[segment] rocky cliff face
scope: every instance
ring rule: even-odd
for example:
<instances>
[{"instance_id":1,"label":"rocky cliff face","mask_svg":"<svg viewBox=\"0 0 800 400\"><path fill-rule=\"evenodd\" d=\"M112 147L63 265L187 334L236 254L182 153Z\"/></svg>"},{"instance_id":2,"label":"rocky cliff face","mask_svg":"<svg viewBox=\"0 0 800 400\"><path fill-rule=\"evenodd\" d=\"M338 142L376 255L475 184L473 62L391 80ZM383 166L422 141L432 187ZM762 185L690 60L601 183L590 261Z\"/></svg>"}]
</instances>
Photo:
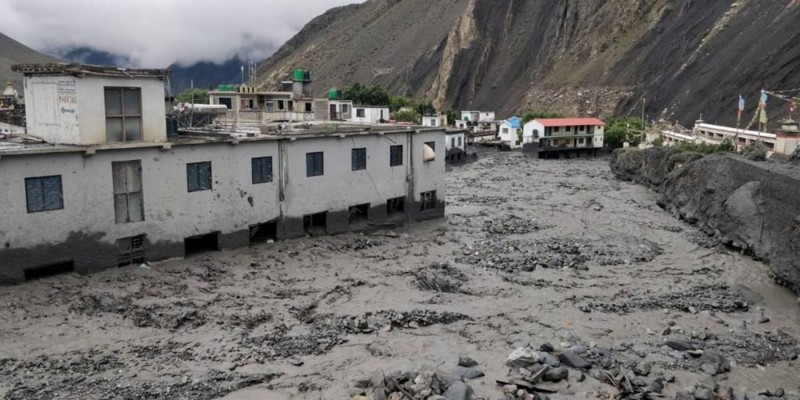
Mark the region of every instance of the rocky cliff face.
<instances>
[{"instance_id":1,"label":"rocky cliff face","mask_svg":"<svg viewBox=\"0 0 800 400\"><path fill-rule=\"evenodd\" d=\"M311 22L262 66L262 80L273 86L296 67L311 68L319 94L330 86L357 82L382 84L397 92L431 100L440 107L496 109L504 116L525 109L550 110L583 115L638 114L643 96L647 98L647 114L652 118L678 119L689 124L701 114L709 121L729 122L734 117L739 93L749 95L750 105L755 107L758 91L763 88L775 90L800 88L800 46L791 45L800 41L800 0L730 0L708 1L686 0L615 0L597 1L569 0L369 0L365 3L334 9Z\"/></svg>"}]
</instances>

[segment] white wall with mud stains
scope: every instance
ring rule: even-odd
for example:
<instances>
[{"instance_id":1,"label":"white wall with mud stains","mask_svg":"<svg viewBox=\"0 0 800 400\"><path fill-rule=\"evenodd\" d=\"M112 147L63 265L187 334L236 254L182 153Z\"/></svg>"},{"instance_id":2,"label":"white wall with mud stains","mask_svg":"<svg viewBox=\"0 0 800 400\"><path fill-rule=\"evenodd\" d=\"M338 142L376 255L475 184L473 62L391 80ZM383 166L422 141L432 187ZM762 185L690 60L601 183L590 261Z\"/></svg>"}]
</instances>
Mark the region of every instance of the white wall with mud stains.
<instances>
[{"instance_id":1,"label":"white wall with mud stains","mask_svg":"<svg viewBox=\"0 0 800 400\"><path fill-rule=\"evenodd\" d=\"M9 243L11 247L29 247L41 244L56 243L66 240L71 232L106 233L105 242L114 243L117 239L146 233L151 241L181 241L186 237L212 232L230 233L246 229L252 224L261 223L275 219L280 215L277 178L270 183L252 184L251 159L255 157L272 156L275 164L278 156L278 145L274 140L239 145L217 144L177 146L167 152L154 148L117 151L99 151L90 157L79 153L69 153L5 157L0 160L0 207L4 212L0 228L0 243ZM137 223L116 224L113 193L112 162L141 160L145 220ZM25 178L49 176L62 176L64 209L28 214L26 204ZM186 163L212 161L212 190L188 193Z\"/></svg>"},{"instance_id":2,"label":"white wall with mud stains","mask_svg":"<svg viewBox=\"0 0 800 400\"><path fill-rule=\"evenodd\" d=\"M307 139L290 142L287 149L286 190L286 215L290 217L301 217L306 214L328 211L346 210L351 206L369 203L372 207L385 204L388 199L407 196L411 167L409 163L410 145L409 138L413 133L350 136L335 139L327 138ZM307 177L306 153L324 152L324 176ZM367 158L367 170L352 171L351 152L353 148L366 148ZM403 165L390 167L390 147L394 145L403 145Z\"/></svg>"},{"instance_id":3,"label":"white wall with mud stains","mask_svg":"<svg viewBox=\"0 0 800 400\"><path fill-rule=\"evenodd\" d=\"M421 192L436 190L438 200L444 200L445 178L445 135L443 129L432 132L409 132L304 138L291 138L243 141L239 143L174 144L169 151L159 147L99 150L94 154L78 152L14 155L3 155L0 159L0 245L8 249L22 249L65 242L73 233L103 234L102 242L113 244L119 239L144 234L152 242L182 242L184 238L214 232L230 234L246 231L252 225L325 211L347 211L348 207L368 203L378 207L391 198L412 196L413 201L419 201ZM141 161L145 221L117 224L115 218L112 162ZM61 176L64 209L32 213L27 210L25 178ZM211 162L212 190L189 192L187 182L187 163ZM252 159L256 157L272 157L273 179L270 183L252 184ZM306 177L306 152L324 151L324 176ZM352 172L351 153L352 148L367 148L367 170ZM389 148L395 144L404 145L402 166L390 167ZM434 161L422 162L422 149L425 142L434 142L438 152ZM285 183L285 201L280 203L281 177Z\"/></svg>"}]
</instances>

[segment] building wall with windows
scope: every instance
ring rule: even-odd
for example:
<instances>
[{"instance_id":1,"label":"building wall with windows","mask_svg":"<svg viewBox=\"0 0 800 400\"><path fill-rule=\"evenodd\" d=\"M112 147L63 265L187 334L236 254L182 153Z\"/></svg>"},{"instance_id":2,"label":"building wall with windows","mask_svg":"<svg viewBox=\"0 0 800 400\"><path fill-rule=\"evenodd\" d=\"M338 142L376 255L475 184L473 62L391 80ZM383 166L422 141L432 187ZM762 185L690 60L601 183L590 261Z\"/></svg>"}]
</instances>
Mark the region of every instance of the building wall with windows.
<instances>
[{"instance_id":1,"label":"building wall with windows","mask_svg":"<svg viewBox=\"0 0 800 400\"><path fill-rule=\"evenodd\" d=\"M164 98L165 94L164 81L156 76L139 76L126 79L88 75L80 78L67 75L56 76L36 75L25 77L24 82L25 95L28 100L26 119L29 134L39 137L52 144L96 145L109 142L107 134L107 113L105 88L129 88L139 92L139 103L134 107L129 107L129 116L116 114L116 118L129 118L129 122L137 121L140 125L140 138L134 141L143 142L166 142L166 122L164 114Z\"/></svg>"},{"instance_id":2,"label":"building wall with windows","mask_svg":"<svg viewBox=\"0 0 800 400\"><path fill-rule=\"evenodd\" d=\"M168 146L157 145L99 149L92 151L78 147L48 147L0 152L0 209L4 210L3 224L0 228L0 284L25 280L25 270L60 263L71 263L77 272L89 272L115 266L120 256L119 240L144 236L144 259L151 261L184 256L187 238L216 233L220 248L233 248L250 245L254 225L274 223L277 240L305 235L305 216L327 213L326 233L349 231L352 207L368 204L369 221L421 219L441 217L444 213L445 157L443 153L427 163L423 161L423 143L432 141L437 149L445 149L444 130L324 135L306 137L279 137L244 139L237 142L215 143L175 142ZM187 166L210 162L210 176L191 191ZM322 175L309 177L306 155L313 152L323 152L324 167ZM353 148L366 148L366 169L352 171ZM404 212L388 216L387 201L404 198ZM402 165L391 166L389 148L403 145ZM253 164L254 157L260 160L271 156L271 179L265 179L264 163ZM58 193L37 193L56 190L56 180L25 181L45 177L60 177L60 204L55 197ZM118 172L137 167L141 168L140 177ZM30 193L37 208L29 213ZM203 180L195 169L193 180Z\"/></svg>"},{"instance_id":3,"label":"building wall with windows","mask_svg":"<svg viewBox=\"0 0 800 400\"><path fill-rule=\"evenodd\" d=\"M450 151L452 149L459 149L465 151L466 147L465 138L465 131L454 131L452 132L448 132L446 136L446 151Z\"/></svg>"},{"instance_id":4,"label":"building wall with windows","mask_svg":"<svg viewBox=\"0 0 800 400\"><path fill-rule=\"evenodd\" d=\"M354 110L352 115L351 122L376 124L390 121L391 115L389 107L354 106Z\"/></svg>"}]
</instances>

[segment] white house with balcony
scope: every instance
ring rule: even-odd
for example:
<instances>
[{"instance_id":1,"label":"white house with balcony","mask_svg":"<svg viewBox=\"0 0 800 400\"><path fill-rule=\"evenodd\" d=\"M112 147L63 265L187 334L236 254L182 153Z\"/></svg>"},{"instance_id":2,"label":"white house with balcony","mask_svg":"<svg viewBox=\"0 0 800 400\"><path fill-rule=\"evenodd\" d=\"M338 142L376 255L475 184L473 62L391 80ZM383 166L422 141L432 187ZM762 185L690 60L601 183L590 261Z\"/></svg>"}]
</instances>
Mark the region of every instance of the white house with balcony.
<instances>
[{"instance_id":1,"label":"white house with balcony","mask_svg":"<svg viewBox=\"0 0 800 400\"><path fill-rule=\"evenodd\" d=\"M595 153L604 147L604 122L596 118L556 118L552 119L538 119L527 122L523 129L523 141L528 151L537 152L540 157L562 153L571 156L578 156L582 153Z\"/></svg>"}]
</instances>

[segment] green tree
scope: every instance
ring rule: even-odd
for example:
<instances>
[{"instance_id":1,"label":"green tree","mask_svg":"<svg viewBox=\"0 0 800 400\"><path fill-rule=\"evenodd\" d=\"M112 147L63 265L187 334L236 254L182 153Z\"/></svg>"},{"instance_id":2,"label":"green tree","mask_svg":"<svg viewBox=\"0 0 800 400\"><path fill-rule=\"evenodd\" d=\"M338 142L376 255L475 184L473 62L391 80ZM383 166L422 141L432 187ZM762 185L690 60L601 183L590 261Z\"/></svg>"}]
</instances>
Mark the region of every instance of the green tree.
<instances>
[{"instance_id":1,"label":"green tree","mask_svg":"<svg viewBox=\"0 0 800 400\"><path fill-rule=\"evenodd\" d=\"M452 125L451 126L455 124L459 117L458 113L456 112L451 108L446 111L447 121L448 125Z\"/></svg>"},{"instance_id":2,"label":"green tree","mask_svg":"<svg viewBox=\"0 0 800 400\"><path fill-rule=\"evenodd\" d=\"M414 102L410 98L403 96L392 96L389 103L391 112L396 112L405 107L414 107Z\"/></svg>"},{"instance_id":3,"label":"green tree","mask_svg":"<svg viewBox=\"0 0 800 400\"><path fill-rule=\"evenodd\" d=\"M387 91L383 88L377 85L363 85L359 83L356 83L342 90L342 96L344 100L352 100L356 105L375 106L385 106L390 104L390 97Z\"/></svg>"},{"instance_id":4,"label":"green tree","mask_svg":"<svg viewBox=\"0 0 800 400\"><path fill-rule=\"evenodd\" d=\"M209 102L208 90L198 89L187 89L182 92L175 97L178 102L186 103L203 104L208 104Z\"/></svg>"},{"instance_id":5,"label":"green tree","mask_svg":"<svg viewBox=\"0 0 800 400\"><path fill-rule=\"evenodd\" d=\"M435 114L438 112L437 111L431 102L424 102L424 101L417 104L416 108L417 112L421 115L428 115Z\"/></svg>"},{"instance_id":6,"label":"green tree","mask_svg":"<svg viewBox=\"0 0 800 400\"><path fill-rule=\"evenodd\" d=\"M408 122L416 124L421 124L421 116L416 110L412 109L412 110L403 111L399 111L395 113L395 117L396 121L401 122Z\"/></svg>"},{"instance_id":7,"label":"green tree","mask_svg":"<svg viewBox=\"0 0 800 400\"><path fill-rule=\"evenodd\" d=\"M623 147L624 142L628 141L631 146L638 146L644 136L643 130L646 128L641 119L636 117L625 117L621 118L615 118L608 121L605 128L605 145L613 149Z\"/></svg>"},{"instance_id":8,"label":"green tree","mask_svg":"<svg viewBox=\"0 0 800 400\"><path fill-rule=\"evenodd\" d=\"M522 118L523 124L535 119L548 118L563 118L562 114L554 112L536 112L531 110L524 112Z\"/></svg>"}]
</instances>

